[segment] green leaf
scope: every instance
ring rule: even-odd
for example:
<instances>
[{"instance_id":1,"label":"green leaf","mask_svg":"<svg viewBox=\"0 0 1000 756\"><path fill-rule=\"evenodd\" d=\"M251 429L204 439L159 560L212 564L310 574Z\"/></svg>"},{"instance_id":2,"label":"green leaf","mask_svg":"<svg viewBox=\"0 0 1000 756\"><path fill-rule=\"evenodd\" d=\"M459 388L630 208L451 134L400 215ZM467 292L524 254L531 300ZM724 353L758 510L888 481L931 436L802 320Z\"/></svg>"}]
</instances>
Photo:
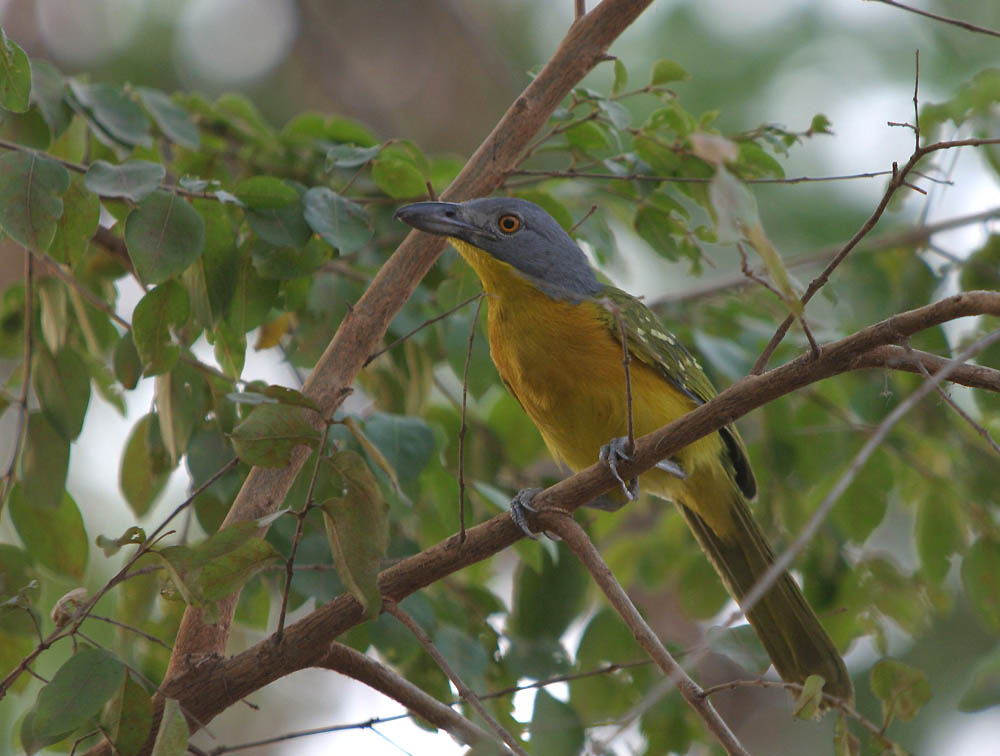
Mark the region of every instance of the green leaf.
<instances>
[{"instance_id":1,"label":"green leaf","mask_svg":"<svg viewBox=\"0 0 1000 756\"><path fill-rule=\"evenodd\" d=\"M249 208L260 210L271 210L283 207L297 200L300 194L282 179L273 176L259 175L243 180L234 188L233 193Z\"/></svg>"},{"instance_id":2,"label":"green leaf","mask_svg":"<svg viewBox=\"0 0 1000 756\"><path fill-rule=\"evenodd\" d=\"M312 230L303 216L303 204L298 198L291 202L275 209L260 210L250 209L246 211L247 220L255 234L262 240L278 247L301 248L308 242L312 235Z\"/></svg>"},{"instance_id":3,"label":"green leaf","mask_svg":"<svg viewBox=\"0 0 1000 756\"><path fill-rule=\"evenodd\" d=\"M55 674L51 681L40 690L34 706L22 723L21 736L22 744L29 756L45 746L57 742L74 730L89 723L122 684L125 674L125 667L111 652L101 649L83 648L67 660Z\"/></svg>"},{"instance_id":4,"label":"green leaf","mask_svg":"<svg viewBox=\"0 0 1000 756\"><path fill-rule=\"evenodd\" d=\"M152 117L158 127L165 136L175 143L193 150L197 150L200 142L198 129L186 111L172 100L169 95L159 90L140 86L137 90L142 100L143 105Z\"/></svg>"},{"instance_id":5,"label":"green leaf","mask_svg":"<svg viewBox=\"0 0 1000 756\"><path fill-rule=\"evenodd\" d=\"M0 108L16 113L22 113L28 110L32 83L31 70L31 65L27 55L17 44L7 38L6 34L0 28Z\"/></svg>"},{"instance_id":6,"label":"green leaf","mask_svg":"<svg viewBox=\"0 0 1000 756\"><path fill-rule=\"evenodd\" d=\"M73 441L80 434L90 398L90 381L86 364L76 351L69 347L65 347L53 356L46 348L39 348L36 353L35 368L32 375L35 389L42 410L53 426L66 441Z\"/></svg>"},{"instance_id":7,"label":"green leaf","mask_svg":"<svg viewBox=\"0 0 1000 756\"><path fill-rule=\"evenodd\" d=\"M48 250L50 255L58 261L72 263L79 259L97 230L99 222L101 209L99 197L86 189L84 177L73 173L68 190L62 196L63 212L57 223L55 236Z\"/></svg>"},{"instance_id":8,"label":"green leaf","mask_svg":"<svg viewBox=\"0 0 1000 756\"><path fill-rule=\"evenodd\" d=\"M214 357L225 375L235 380L239 379L245 363L246 347L246 334L234 328L228 323L224 321L217 325L211 337L214 341Z\"/></svg>"},{"instance_id":9,"label":"green leaf","mask_svg":"<svg viewBox=\"0 0 1000 756\"><path fill-rule=\"evenodd\" d=\"M48 61L37 59L31 62L31 102L38 108L47 124L53 137L58 138L70 125L73 114L65 100L65 82L61 73Z\"/></svg>"},{"instance_id":10,"label":"green leaf","mask_svg":"<svg viewBox=\"0 0 1000 756\"><path fill-rule=\"evenodd\" d=\"M253 266L261 275L271 279L288 280L307 277L317 271L326 261L330 255L330 248L326 243L315 237L310 237L303 246L279 246L260 239L254 242L252 253Z\"/></svg>"},{"instance_id":11,"label":"green leaf","mask_svg":"<svg viewBox=\"0 0 1000 756\"><path fill-rule=\"evenodd\" d=\"M940 491L932 490L919 504L916 517L915 530L917 550L921 560L923 573L933 580L939 582L944 579L950 568L949 556L959 552L965 546L965 535L955 510L955 503L942 496Z\"/></svg>"},{"instance_id":12,"label":"green leaf","mask_svg":"<svg viewBox=\"0 0 1000 756\"><path fill-rule=\"evenodd\" d=\"M255 390L227 394L227 398L237 403L257 405L264 404L282 404L307 408L319 411L318 407L313 400L296 390L277 385L269 385L261 388L256 382L250 385Z\"/></svg>"},{"instance_id":13,"label":"green leaf","mask_svg":"<svg viewBox=\"0 0 1000 756\"><path fill-rule=\"evenodd\" d=\"M388 509L380 494L377 482L362 457L347 450L332 457L327 464L341 476L346 491L344 497L327 499L322 505L327 534L338 575L347 588L362 606L366 618L376 616L381 608L381 594L377 585L377 578L388 543Z\"/></svg>"},{"instance_id":14,"label":"green leaf","mask_svg":"<svg viewBox=\"0 0 1000 756\"><path fill-rule=\"evenodd\" d=\"M69 187L69 174L61 164L35 153L13 151L0 156L0 229L22 245L36 251L46 251L56 234L57 222L63 212L63 203L61 196Z\"/></svg>"},{"instance_id":15,"label":"green leaf","mask_svg":"<svg viewBox=\"0 0 1000 756\"><path fill-rule=\"evenodd\" d=\"M395 471L401 483L405 483L414 479L423 471L435 449L435 441L433 433L430 428L421 418L377 412L371 415L363 424L364 433L379 449Z\"/></svg>"},{"instance_id":16,"label":"green leaf","mask_svg":"<svg viewBox=\"0 0 1000 756\"><path fill-rule=\"evenodd\" d=\"M1000 634L1000 543L981 537L969 549L962 563L961 575L967 597L974 610L986 628L995 634Z\"/></svg>"},{"instance_id":17,"label":"green leaf","mask_svg":"<svg viewBox=\"0 0 1000 756\"><path fill-rule=\"evenodd\" d=\"M882 701L883 721L887 723L897 716L905 721L911 721L920 709L931 697L930 687L924 672L897 660L887 658L876 663L871 672L871 688L876 697Z\"/></svg>"},{"instance_id":18,"label":"green leaf","mask_svg":"<svg viewBox=\"0 0 1000 756\"><path fill-rule=\"evenodd\" d=\"M670 83L674 81L688 80L691 76L680 64L668 59L660 59L653 64L649 86L658 86Z\"/></svg>"},{"instance_id":19,"label":"green leaf","mask_svg":"<svg viewBox=\"0 0 1000 756\"><path fill-rule=\"evenodd\" d=\"M256 521L237 523L224 528L196 546L171 546L155 551L166 567L174 585L189 605L200 605L215 602L237 591L254 575L281 557L271 544L256 536L260 526Z\"/></svg>"},{"instance_id":20,"label":"green leaf","mask_svg":"<svg viewBox=\"0 0 1000 756\"><path fill-rule=\"evenodd\" d=\"M115 378L121 383L123 387L130 390L135 388L142 373L142 363L135 345L131 331L126 331L121 337L114 350L112 359Z\"/></svg>"},{"instance_id":21,"label":"green leaf","mask_svg":"<svg viewBox=\"0 0 1000 756\"><path fill-rule=\"evenodd\" d=\"M965 712L973 712L982 710L1000 703L1000 646L977 662L972 673L972 678L958 702L958 710Z\"/></svg>"},{"instance_id":22,"label":"green leaf","mask_svg":"<svg viewBox=\"0 0 1000 756\"><path fill-rule=\"evenodd\" d=\"M708 628L706 635L707 642L713 652L727 656L742 668L757 675L762 676L771 665L771 661L759 638L749 624L745 624L735 627L725 627L715 626Z\"/></svg>"},{"instance_id":23,"label":"green leaf","mask_svg":"<svg viewBox=\"0 0 1000 756\"><path fill-rule=\"evenodd\" d=\"M151 413L144 416L136 423L126 443L120 466L119 479L121 489L130 508L136 517L141 517L148 512L152 504L165 486L169 478L172 468L168 454L161 438L158 419L155 414Z\"/></svg>"},{"instance_id":24,"label":"green leaf","mask_svg":"<svg viewBox=\"0 0 1000 756\"><path fill-rule=\"evenodd\" d=\"M183 325L188 318L190 309L187 293L178 282L170 280L149 291L137 304L133 314L132 333L136 349L143 366L145 376L166 373L176 364L180 354L180 347L173 342L171 329Z\"/></svg>"},{"instance_id":25,"label":"green leaf","mask_svg":"<svg viewBox=\"0 0 1000 756\"><path fill-rule=\"evenodd\" d=\"M200 214L182 198L172 193L158 190L151 194L137 207L129 213L125 223L125 242L137 274L142 282L149 284L158 284L180 273L199 258L203 251L205 236L205 224Z\"/></svg>"},{"instance_id":26,"label":"green leaf","mask_svg":"<svg viewBox=\"0 0 1000 756\"><path fill-rule=\"evenodd\" d=\"M42 508L33 503L26 495L22 485L17 485L12 490L9 504L11 517L16 530L29 553L42 564L56 573L78 579L82 578L87 564L89 543L82 518L75 502L65 491L57 508Z\"/></svg>"},{"instance_id":27,"label":"green leaf","mask_svg":"<svg viewBox=\"0 0 1000 756\"><path fill-rule=\"evenodd\" d=\"M110 557L117 553L124 545L139 544L146 543L146 535L144 530L137 526L131 526L118 538L112 539L100 534L95 539L96 545L102 549L106 557Z\"/></svg>"},{"instance_id":28,"label":"green leaf","mask_svg":"<svg viewBox=\"0 0 1000 756\"><path fill-rule=\"evenodd\" d=\"M192 314L205 329L212 329L227 315L234 296L234 281L237 277L239 264L234 225L226 210L221 204L207 200L194 200L193 207L202 215L206 229L204 252L195 263L187 268L181 276L191 301Z\"/></svg>"},{"instance_id":29,"label":"green leaf","mask_svg":"<svg viewBox=\"0 0 1000 756\"><path fill-rule=\"evenodd\" d=\"M357 250L370 241L374 234L374 230L365 209L359 205L325 187L313 187L306 192L303 198L305 220L318 235L342 254L348 254Z\"/></svg>"},{"instance_id":30,"label":"green leaf","mask_svg":"<svg viewBox=\"0 0 1000 756\"><path fill-rule=\"evenodd\" d=\"M95 194L106 197L123 197L139 203L159 187L166 174L164 166L160 164L142 160L133 160L119 164L113 164L103 160L98 160L92 163L85 176L86 187Z\"/></svg>"},{"instance_id":31,"label":"green leaf","mask_svg":"<svg viewBox=\"0 0 1000 756\"><path fill-rule=\"evenodd\" d=\"M586 121L568 129L565 133L568 142L571 147L588 154L608 152L613 146L604 128L593 121Z\"/></svg>"},{"instance_id":32,"label":"green leaf","mask_svg":"<svg viewBox=\"0 0 1000 756\"><path fill-rule=\"evenodd\" d=\"M825 681L822 676L813 674L808 676L804 682L803 688L797 697L794 707L794 715L802 720L818 719L822 714L821 706L823 701L822 690Z\"/></svg>"},{"instance_id":33,"label":"green leaf","mask_svg":"<svg viewBox=\"0 0 1000 756\"><path fill-rule=\"evenodd\" d=\"M187 751L187 747L190 734L188 724L177 700L168 698L164 702L163 714L150 756L184 756Z\"/></svg>"},{"instance_id":34,"label":"green leaf","mask_svg":"<svg viewBox=\"0 0 1000 756\"><path fill-rule=\"evenodd\" d=\"M490 661L484 648L477 638L471 636L462 629L447 624L438 628L433 635L434 644L442 655L463 681L473 690L483 690L487 688L486 674Z\"/></svg>"},{"instance_id":35,"label":"green leaf","mask_svg":"<svg viewBox=\"0 0 1000 756\"><path fill-rule=\"evenodd\" d=\"M427 195L426 179L423 173L414 165L408 161L392 157L380 157L372 163L372 179L380 189L392 198L398 199L423 197Z\"/></svg>"},{"instance_id":36,"label":"green leaf","mask_svg":"<svg viewBox=\"0 0 1000 756\"><path fill-rule=\"evenodd\" d=\"M626 66L619 58L614 59L614 77L611 91L612 95L617 95L624 91L628 81L628 74Z\"/></svg>"},{"instance_id":37,"label":"green leaf","mask_svg":"<svg viewBox=\"0 0 1000 756\"><path fill-rule=\"evenodd\" d=\"M96 127L93 132L100 140L111 147L130 146L150 146L152 142L150 135L148 119L140 106L133 101L122 89L105 83L84 84L74 79L69 79L68 84L73 96L86 110Z\"/></svg>"},{"instance_id":38,"label":"green leaf","mask_svg":"<svg viewBox=\"0 0 1000 756\"><path fill-rule=\"evenodd\" d=\"M33 412L28 417L28 425L24 448L22 455L20 480L25 498L32 507L46 509L50 512L60 507L64 494L70 451L69 444L41 412Z\"/></svg>"},{"instance_id":39,"label":"green leaf","mask_svg":"<svg viewBox=\"0 0 1000 756\"><path fill-rule=\"evenodd\" d=\"M536 694L530 727L532 752L549 756L576 756L582 752L584 743L584 730L578 715L572 707L555 698L542 687Z\"/></svg>"},{"instance_id":40,"label":"green leaf","mask_svg":"<svg viewBox=\"0 0 1000 756\"><path fill-rule=\"evenodd\" d=\"M361 147L352 143L335 145L329 148L326 154L326 169L330 171L333 167L348 168L355 168L365 164L377 156L382 148L381 144L367 147Z\"/></svg>"},{"instance_id":41,"label":"green leaf","mask_svg":"<svg viewBox=\"0 0 1000 756\"><path fill-rule=\"evenodd\" d=\"M131 674L127 674L120 688L108 704L102 717L102 723L117 752L123 756L134 756L138 754L150 734L153 720L153 709L150 696L143 687L133 680Z\"/></svg>"},{"instance_id":42,"label":"green leaf","mask_svg":"<svg viewBox=\"0 0 1000 756\"><path fill-rule=\"evenodd\" d=\"M243 461L255 466L270 467L281 467L288 464L295 446L304 445L314 449L319 440L319 434L306 419L302 408L265 404L255 408L232 432L231 438L235 452Z\"/></svg>"},{"instance_id":43,"label":"green leaf","mask_svg":"<svg viewBox=\"0 0 1000 756\"><path fill-rule=\"evenodd\" d=\"M162 439L171 459L171 466L175 466L185 451L191 434L203 419L204 383L199 372L193 367L184 363L179 363L168 373L156 376L154 392Z\"/></svg>"},{"instance_id":44,"label":"green leaf","mask_svg":"<svg viewBox=\"0 0 1000 756\"><path fill-rule=\"evenodd\" d=\"M677 224L669 215L658 208L644 204L637 209L633 222L634 228L641 238L659 255L670 260L680 260L680 252L674 234L678 229Z\"/></svg>"},{"instance_id":45,"label":"green leaf","mask_svg":"<svg viewBox=\"0 0 1000 756\"><path fill-rule=\"evenodd\" d=\"M530 639L558 639L583 607L585 596L590 583L587 572L567 548L561 543L557 545L558 562L554 562L548 551L543 552L541 573L520 564L515 579L512 611L510 617L510 628L515 635Z\"/></svg>"}]
</instances>

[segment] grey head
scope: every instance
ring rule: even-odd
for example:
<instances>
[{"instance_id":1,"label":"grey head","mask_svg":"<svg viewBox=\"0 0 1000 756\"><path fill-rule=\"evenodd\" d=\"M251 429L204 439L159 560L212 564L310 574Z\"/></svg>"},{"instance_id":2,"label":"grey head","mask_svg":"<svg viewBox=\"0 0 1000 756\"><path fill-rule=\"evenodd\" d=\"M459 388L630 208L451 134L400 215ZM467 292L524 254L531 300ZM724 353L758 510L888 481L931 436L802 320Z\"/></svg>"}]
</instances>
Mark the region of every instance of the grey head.
<instances>
[{"instance_id":1,"label":"grey head","mask_svg":"<svg viewBox=\"0 0 1000 756\"><path fill-rule=\"evenodd\" d=\"M401 207L393 217L425 232L457 238L470 244L509 264L522 274L537 284L542 291L556 299L579 301L597 293L601 285L582 251L552 216L539 206L523 199L503 197L475 199L459 203L439 202L420 202Z\"/></svg>"}]
</instances>

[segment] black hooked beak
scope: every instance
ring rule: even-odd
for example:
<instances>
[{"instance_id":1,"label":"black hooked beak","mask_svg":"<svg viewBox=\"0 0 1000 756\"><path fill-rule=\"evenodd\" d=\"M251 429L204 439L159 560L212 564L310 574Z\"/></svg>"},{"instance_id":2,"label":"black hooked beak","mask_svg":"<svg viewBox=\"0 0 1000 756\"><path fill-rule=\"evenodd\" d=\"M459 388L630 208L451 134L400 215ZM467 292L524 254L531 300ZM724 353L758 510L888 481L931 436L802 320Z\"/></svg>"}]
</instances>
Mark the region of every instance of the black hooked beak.
<instances>
[{"instance_id":1,"label":"black hooked beak","mask_svg":"<svg viewBox=\"0 0 1000 756\"><path fill-rule=\"evenodd\" d=\"M433 234L463 238L476 233L482 233L477 227L466 220L462 204L436 201L427 201L410 204L397 209L393 219L400 220L417 229Z\"/></svg>"}]
</instances>

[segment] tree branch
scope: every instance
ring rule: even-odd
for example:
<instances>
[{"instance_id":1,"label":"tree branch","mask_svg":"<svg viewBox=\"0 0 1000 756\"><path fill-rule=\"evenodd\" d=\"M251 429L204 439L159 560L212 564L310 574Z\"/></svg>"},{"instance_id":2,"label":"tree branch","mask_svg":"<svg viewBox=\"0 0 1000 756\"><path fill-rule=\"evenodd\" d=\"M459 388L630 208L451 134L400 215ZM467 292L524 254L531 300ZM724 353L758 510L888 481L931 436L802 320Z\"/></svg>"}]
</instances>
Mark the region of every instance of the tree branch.
<instances>
[{"instance_id":1,"label":"tree branch","mask_svg":"<svg viewBox=\"0 0 1000 756\"><path fill-rule=\"evenodd\" d=\"M1000 292L966 292L893 317L823 347L819 359L806 354L764 374L744 378L721 392L718 396L657 431L637 440L633 461L621 466L623 475L637 475L701 437L715 431L747 413L801 387L844 372L883 366L884 346L905 340L914 333L960 317L986 314L1000 315ZM332 639L364 620L364 612L355 599L345 593L285 629L284 641L279 645L270 637L226 660L213 656L163 685L166 694L179 700L185 708L206 721L242 698L287 674L316 664ZM468 530L464 545L454 536L400 562L380 573L379 585L385 600L398 602L414 592L468 566L500 552L524 536L506 512ZM617 484L607 465L596 464L539 493L532 502L539 510L553 506L572 511ZM880 359L869 358L874 351Z\"/></svg>"},{"instance_id":2,"label":"tree branch","mask_svg":"<svg viewBox=\"0 0 1000 756\"><path fill-rule=\"evenodd\" d=\"M553 532L562 539L584 565L640 645L667 676L717 739L729 755L750 756L715 709L709 702L702 688L693 681L663 645L658 637L642 617L582 527L565 511L550 511L539 517L545 531Z\"/></svg>"},{"instance_id":3,"label":"tree branch","mask_svg":"<svg viewBox=\"0 0 1000 756\"><path fill-rule=\"evenodd\" d=\"M443 195L444 199L459 200L489 194L517 163L519 156L567 94L601 60L610 45L652 0L605 0L598 7L574 23L552 58L511 106ZM391 258L383 265L370 286L342 322L302 390L319 404L324 417L329 417L339 402L330 398L342 398L341 390L350 384L385 333L391 321L444 249L444 238L412 231ZM280 469L255 468L249 473L222 526L266 516L278 508L308 455L308 448L298 446L289 465ZM182 620L166 677L168 681L183 672L190 658L222 653L230 631L238 593L220 603L216 624L203 623L201 609L188 607Z\"/></svg>"},{"instance_id":4,"label":"tree branch","mask_svg":"<svg viewBox=\"0 0 1000 756\"><path fill-rule=\"evenodd\" d=\"M458 740L468 745L493 740L491 736L478 725L464 717L449 706L429 695L420 688L377 661L348 646L334 642L329 647L326 654L313 666L328 668L363 683L400 703L409 710L437 727L445 730Z\"/></svg>"}]
</instances>

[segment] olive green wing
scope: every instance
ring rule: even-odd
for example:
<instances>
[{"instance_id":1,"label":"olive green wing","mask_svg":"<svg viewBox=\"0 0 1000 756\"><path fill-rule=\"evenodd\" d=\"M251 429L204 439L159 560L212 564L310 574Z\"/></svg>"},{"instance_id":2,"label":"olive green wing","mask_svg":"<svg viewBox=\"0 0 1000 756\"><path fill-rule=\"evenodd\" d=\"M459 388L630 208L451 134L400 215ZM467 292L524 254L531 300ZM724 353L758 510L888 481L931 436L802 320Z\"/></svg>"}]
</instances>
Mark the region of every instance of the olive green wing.
<instances>
[{"instance_id":1,"label":"olive green wing","mask_svg":"<svg viewBox=\"0 0 1000 756\"><path fill-rule=\"evenodd\" d=\"M627 346L632 357L657 370L665 379L698 404L705 403L716 395L716 390L698 361L641 301L626 292L611 286L605 286L596 298L602 319L617 340L621 343L621 331L625 332ZM746 498L753 498L756 493L756 483L744 444L735 426L729 425L720 430L728 451L735 479Z\"/></svg>"}]
</instances>

